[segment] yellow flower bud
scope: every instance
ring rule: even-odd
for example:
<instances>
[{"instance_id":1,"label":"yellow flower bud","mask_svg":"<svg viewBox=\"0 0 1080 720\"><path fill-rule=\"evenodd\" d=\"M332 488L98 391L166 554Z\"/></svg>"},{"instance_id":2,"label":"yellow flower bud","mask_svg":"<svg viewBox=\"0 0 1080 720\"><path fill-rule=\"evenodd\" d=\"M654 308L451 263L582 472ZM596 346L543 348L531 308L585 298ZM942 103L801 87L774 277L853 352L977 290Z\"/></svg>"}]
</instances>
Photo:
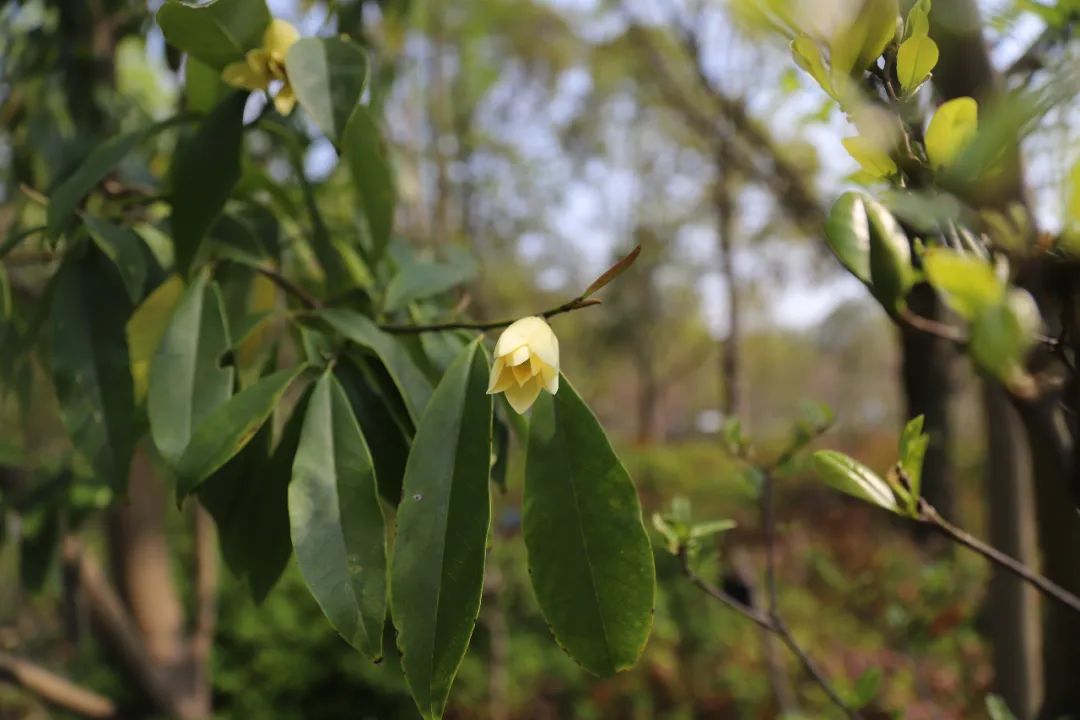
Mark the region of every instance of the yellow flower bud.
<instances>
[{"instance_id":1,"label":"yellow flower bud","mask_svg":"<svg viewBox=\"0 0 1080 720\"><path fill-rule=\"evenodd\" d=\"M557 393L559 380L559 351L558 340L551 328L541 317L532 316L520 319L508 326L497 342L495 350L495 360L491 371L488 394L505 392L507 400L513 409L521 415L530 408L542 388L553 394Z\"/></svg>"}]
</instances>

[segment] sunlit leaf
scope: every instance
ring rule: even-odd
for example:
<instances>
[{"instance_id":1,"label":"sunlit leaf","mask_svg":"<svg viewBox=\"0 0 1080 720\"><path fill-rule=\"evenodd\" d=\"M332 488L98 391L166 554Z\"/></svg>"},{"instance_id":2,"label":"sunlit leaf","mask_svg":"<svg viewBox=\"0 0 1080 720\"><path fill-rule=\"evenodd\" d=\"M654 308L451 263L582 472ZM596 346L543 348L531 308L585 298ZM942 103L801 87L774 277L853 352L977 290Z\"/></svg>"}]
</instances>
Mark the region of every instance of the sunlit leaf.
<instances>
[{"instance_id":1,"label":"sunlit leaf","mask_svg":"<svg viewBox=\"0 0 1080 720\"><path fill-rule=\"evenodd\" d=\"M923 269L931 285L940 292L947 305L956 313L970 321L985 307L999 303L1005 294L1005 284L996 274L992 266L984 260L944 249L936 248L926 252L923 257Z\"/></svg>"},{"instance_id":2,"label":"sunlit leaf","mask_svg":"<svg viewBox=\"0 0 1080 720\"><path fill-rule=\"evenodd\" d=\"M813 453L813 462L817 472L827 484L838 490L882 508L898 513L900 512L894 495L887 482L871 470L856 460L842 453L830 450L821 450Z\"/></svg>"},{"instance_id":3,"label":"sunlit leaf","mask_svg":"<svg viewBox=\"0 0 1080 720\"><path fill-rule=\"evenodd\" d=\"M935 42L925 35L916 35L906 40L900 45L897 55L897 73L903 93L911 93L923 83L937 64L939 56L938 48Z\"/></svg>"},{"instance_id":4,"label":"sunlit leaf","mask_svg":"<svg viewBox=\"0 0 1080 720\"><path fill-rule=\"evenodd\" d=\"M935 112L928 126L925 136L925 145L928 158L933 168L945 168L951 165L975 136L978 128L978 106L975 100L969 97L960 97L945 102Z\"/></svg>"}]
</instances>

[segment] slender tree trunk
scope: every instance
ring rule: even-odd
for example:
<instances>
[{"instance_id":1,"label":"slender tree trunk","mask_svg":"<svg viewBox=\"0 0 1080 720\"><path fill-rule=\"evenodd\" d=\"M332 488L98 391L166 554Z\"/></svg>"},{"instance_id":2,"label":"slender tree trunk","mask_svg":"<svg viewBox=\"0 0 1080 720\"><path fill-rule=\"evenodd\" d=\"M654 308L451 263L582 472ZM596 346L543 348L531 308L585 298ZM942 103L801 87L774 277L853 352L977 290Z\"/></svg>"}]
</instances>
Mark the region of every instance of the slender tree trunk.
<instances>
[{"instance_id":1,"label":"slender tree trunk","mask_svg":"<svg viewBox=\"0 0 1080 720\"><path fill-rule=\"evenodd\" d=\"M952 350L947 341L916 329L901 327L902 368L901 372L906 414L905 420L921 415L925 417L924 431L930 436L922 477L922 491L927 500L946 517L955 517L955 501L951 470L949 409L952 389L950 378ZM925 317L938 319L941 314L941 306L931 286L920 283L909 296L909 305L914 312Z\"/></svg>"},{"instance_id":2,"label":"slender tree trunk","mask_svg":"<svg viewBox=\"0 0 1080 720\"><path fill-rule=\"evenodd\" d=\"M739 353L740 337L740 322L738 286L734 263L734 230L733 193L729 147L726 139L721 141L716 163L715 209L716 213L717 243L721 278L725 287L727 306L727 335L720 345L720 409L726 417L737 417L741 411Z\"/></svg>"},{"instance_id":3,"label":"slender tree trunk","mask_svg":"<svg viewBox=\"0 0 1080 720\"><path fill-rule=\"evenodd\" d=\"M982 398L986 422L986 487L989 510L989 536L990 544L1031 567L1038 567L1038 557L1029 453L1021 433L1018 419L1003 390L995 383L985 380L982 384ZM1038 592L1002 568L994 566L986 602L994 651L994 689L1021 718L1033 718L1041 701L1042 660L1040 631L1041 623Z\"/></svg>"}]
</instances>

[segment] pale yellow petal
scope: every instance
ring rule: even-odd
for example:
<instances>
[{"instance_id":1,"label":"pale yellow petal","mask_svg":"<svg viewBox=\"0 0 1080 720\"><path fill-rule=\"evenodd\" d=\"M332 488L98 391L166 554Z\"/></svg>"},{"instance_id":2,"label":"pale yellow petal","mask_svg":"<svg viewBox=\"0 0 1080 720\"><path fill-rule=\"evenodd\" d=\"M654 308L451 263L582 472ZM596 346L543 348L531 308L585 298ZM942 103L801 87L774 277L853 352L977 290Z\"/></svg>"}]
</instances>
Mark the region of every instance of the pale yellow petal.
<instances>
[{"instance_id":1,"label":"pale yellow petal","mask_svg":"<svg viewBox=\"0 0 1080 720\"><path fill-rule=\"evenodd\" d=\"M506 390L511 387L516 387L515 377L512 368L504 367L499 377L489 389L489 394L495 394Z\"/></svg>"},{"instance_id":2,"label":"pale yellow petal","mask_svg":"<svg viewBox=\"0 0 1080 720\"><path fill-rule=\"evenodd\" d=\"M496 345L495 355L500 356L507 355L522 346L528 344L534 337L539 327L546 327L546 323L539 317L531 316L517 320L506 328L501 335Z\"/></svg>"},{"instance_id":3,"label":"pale yellow petal","mask_svg":"<svg viewBox=\"0 0 1080 720\"><path fill-rule=\"evenodd\" d=\"M248 51L245 56L245 60L249 67L255 72L260 74L265 77L269 78L268 70L269 56L267 52L261 48L257 48Z\"/></svg>"},{"instance_id":4,"label":"pale yellow petal","mask_svg":"<svg viewBox=\"0 0 1080 720\"><path fill-rule=\"evenodd\" d=\"M498 391L494 389L497 385L500 379L505 364L502 358L496 358L492 366L489 378L489 384L487 393L491 394Z\"/></svg>"},{"instance_id":5,"label":"pale yellow petal","mask_svg":"<svg viewBox=\"0 0 1080 720\"><path fill-rule=\"evenodd\" d=\"M530 366L527 362L513 367L512 370L514 377L518 385L523 385L532 380L533 376L531 372Z\"/></svg>"},{"instance_id":6,"label":"pale yellow petal","mask_svg":"<svg viewBox=\"0 0 1080 720\"><path fill-rule=\"evenodd\" d=\"M284 64L288 50L300 37L299 33L296 28L286 21L275 18L271 22L264 34L263 46L271 58L279 64Z\"/></svg>"},{"instance_id":7,"label":"pale yellow petal","mask_svg":"<svg viewBox=\"0 0 1080 720\"><path fill-rule=\"evenodd\" d=\"M515 350L506 357L506 363L510 366L518 366L528 361L530 357L530 352L528 346L524 345Z\"/></svg>"},{"instance_id":8,"label":"pale yellow petal","mask_svg":"<svg viewBox=\"0 0 1080 720\"><path fill-rule=\"evenodd\" d=\"M530 340L529 347L531 351L542 359L545 364L557 370L559 366L559 349L558 340L554 333L545 322L543 327L544 331L538 331L533 339Z\"/></svg>"},{"instance_id":9,"label":"pale yellow petal","mask_svg":"<svg viewBox=\"0 0 1080 720\"><path fill-rule=\"evenodd\" d=\"M531 406L535 401L540 391L540 383L534 380L521 386L513 385L507 388L505 392L506 399L513 409L519 414L524 414Z\"/></svg>"},{"instance_id":10,"label":"pale yellow petal","mask_svg":"<svg viewBox=\"0 0 1080 720\"><path fill-rule=\"evenodd\" d=\"M290 85L286 83L277 93L274 97L274 106L281 115L286 116L290 114L294 108L297 102L296 97Z\"/></svg>"},{"instance_id":11,"label":"pale yellow petal","mask_svg":"<svg viewBox=\"0 0 1080 720\"><path fill-rule=\"evenodd\" d=\"M231 86L251 90L266 89L269 80L262 74L252 69L246 61L238 61L228 65L222 70L221 77L224 82Z\"/></svg>"},{"instance_id":12,"label":"pale yellow petal","mask_svg":"<svg viewBox=\"0 0 1080 720\"><path fill-rule=\"evenodd\" d=\"M540 357L534 354L530 356L530 372L532 376L540 375L543 371L545 367L548 367Z\"/></svg>"},{"instance_id":13,"label":"pale yellow petal","mask_svg":"<svg viewBox=\"0 0 1080 720\"><path fill-rule=\"evenodd\" d=\"M559 388L559 372L553 368L545 367L541 377L544 387L547 391L553 395L557 393Z\"/></svg>"}]
</instances>

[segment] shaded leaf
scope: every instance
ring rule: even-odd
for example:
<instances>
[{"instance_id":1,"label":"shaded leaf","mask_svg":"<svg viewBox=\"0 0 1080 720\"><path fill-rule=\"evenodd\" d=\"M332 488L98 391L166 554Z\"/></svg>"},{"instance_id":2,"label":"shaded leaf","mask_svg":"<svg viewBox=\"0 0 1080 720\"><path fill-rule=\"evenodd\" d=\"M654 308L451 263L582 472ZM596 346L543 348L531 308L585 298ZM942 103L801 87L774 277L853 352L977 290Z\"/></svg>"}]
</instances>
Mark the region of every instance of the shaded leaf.
<instances>
[{"instance_id":1,"label":"shaded leaf","mask_svg":"<svg viewBox=\"0 0 1080 720\"><path fill-rule=\"evenodd\" d=\"M359 203L365 218L371 243L370 251L373 262L382 256L389 241L394 219L395 193L392 171L379 126L367 107L358 105L353 111L345 127L342 140L342 156L348 164Z\"/></svg>"},{"instance_id":2,"label":"shaded leaf","mask_svg":"<svg viewBox=\"0 0 1080 720\"><path fill-rule=\"evenodd\" d=\"M91 237L100 250L113 262L120 274L132 303L141 301L147 280L148 270L145 245L139 235L129 228L123 228L103 219L87 215L84 220Z\"/></svg>"},{"instance_id":3,"label":"shaded leaf","mask_svg":"<svg viewBox=\"0 0 1080 720\"><path fill-rule=\"evenodd\" d=\"M158 10L157 19L167 42L212 68L219 71L230 62L242 60L247 51L261 46L264 33L272 18L264 0L217 0L200 6L169 0Z\"/></svg>"},{"instance_id":4,"label":"shaded leaf","mask_svg":"<svg viewBox=\"0 0 1080 720\"><path fill-rule=\"evenodd\" d=\"M396 274L388 285L384 305L387 311L399 310L414 301L434 296L447 291L475 277L478 269L477 263L470 257L462 255L453 262L442 263L434 262L414 262L406 265Z\"/></svg>"},{"instance_id":5,"label":"shaded leaf","mask_svg":"<svg viewBox=\"0 0 1080 720\"><path fill-rule=\"evenodd\" d=\"M325 38L301 38L292 45L285 60L289 80L299 102L315 123L327 136L336 142L340 140L350 117L357 106L367 79L368 68L367 57L362 47L348 40L337 37Z\"/></svg>"},{"instance_id":6,"label":"shaded leaf","mask_svg":"<svg viewBox=\"0 0 1080 720\"><path fill-rule=\"evenodd\" d=\"M613 450L598 420L564 376L557 395L542 393L533 407L528 439L523 504L523 527L532 584L544 616L562 647L589 671L605 677L632 666L641 654L651 629L655 579L652 551L642 521L641 508L630 477Z\"/></svg>"},{"instance_id":7,"label":"shaded leaf","mask_svg":"<svg viewBox=\"0 0 1080 720\"><path fill-rule=\"evenodd\" d=\"M160 285L136 308L126 326L126 334L129 350L131 372L134 384L135 403L140 403L145 399L148 392L151 363L173 315L174 311L184 292L183 280L178 275L173 275Z\"/></svg>"},{"instance_id":8,"label":"shaded leaf","mask_svg":"<svg viewBox=\"0 0 1080 720\"><path fill-rule=\"evenodd\" d=\"M287 494L292 538L298 564L310 590L331 623L350 644L373 659L381 658L383 628L386 611L386 537L372 458L344 390L331 373L326 373L313 388L293 466L293 478Z\"/></svg>"},{"instance_id":9,"label":"shaded leaf","mask_svg":"<svg viewBox=\"0 0 1080 720\"><path fill-rule=\"evenodd\" d=\"M423 718L441 718L454 676L469 644L480 605L490 513L489 475L491 444L491 397L486 394L488 363L478 341L464 349L437 387L419 425L407 466L391 569L391 607L406 680Z\"/></svg>"}]
</instances>

